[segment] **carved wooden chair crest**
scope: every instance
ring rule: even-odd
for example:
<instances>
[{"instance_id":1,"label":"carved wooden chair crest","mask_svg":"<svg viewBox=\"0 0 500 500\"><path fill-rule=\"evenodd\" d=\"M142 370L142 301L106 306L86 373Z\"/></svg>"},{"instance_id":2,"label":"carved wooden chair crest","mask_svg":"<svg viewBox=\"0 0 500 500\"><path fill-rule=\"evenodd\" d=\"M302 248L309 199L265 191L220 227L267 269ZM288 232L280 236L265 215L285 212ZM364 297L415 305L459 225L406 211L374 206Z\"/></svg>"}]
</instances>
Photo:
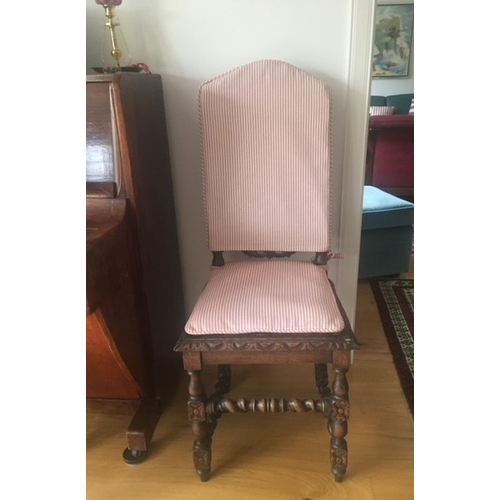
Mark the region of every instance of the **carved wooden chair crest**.
<instances>
[{"instance_id":1,"label":"carved wooden chair crest","mask_svg":"<svg viewBox=\"0 0 500 500\"><path fill-rule=\"evenodd\" d=\"M214 256L211 275L195 306L175 349L183 354L184 366L190 376L188 412L195 438L193 451L195 469L203 482L210 476L212 436L218 420L223 413L248 412L320 412L326 416L331 437L331 470L337 482L345 476L347 465L347 421L349 414L348 386L346 376L350 363L351 350L359 347L326 270L330 241L330 95L325 83L297 68L281 61L258 61L236 69L203 84L198 95L202 140L204 194L208 233L208 245ZM233 400L225 396L230 390L231 364L286 363L314 363L316 382L321 397L317 399L289 400L270 398ZM213 395L207 396L200 378L203 365L219 365L219 382ZM253 257L278 256L278 260L249 259L224 263L223 252L243 251ZM315 252L315 261L285 259L295 252ZM333 364L334 380L330 390L327 363Z\"/></svg>"}]
</instances>

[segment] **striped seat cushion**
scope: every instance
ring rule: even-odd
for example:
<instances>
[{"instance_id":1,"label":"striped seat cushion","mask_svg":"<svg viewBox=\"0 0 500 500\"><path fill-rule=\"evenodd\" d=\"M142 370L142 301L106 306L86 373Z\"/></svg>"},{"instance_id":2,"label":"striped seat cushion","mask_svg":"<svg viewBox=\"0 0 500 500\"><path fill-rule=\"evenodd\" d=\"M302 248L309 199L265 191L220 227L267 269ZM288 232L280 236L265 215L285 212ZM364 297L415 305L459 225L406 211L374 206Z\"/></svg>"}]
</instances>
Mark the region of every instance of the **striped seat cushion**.
<instances>
[{"instance_id":1,"label":"striped seat cushion","mask_svg":"<svg viewBox=\"0 0 500 500\"><path fill-rule=\"evenodd\" d=\"M343 330L344 324L339 308L324 269L309 262L285 261L267 261L261 262L245 261L229 263L220 268L213 268L211 276L205 288L201 294L185 327L186 332L193 335L214 334L273 333L286 333L339 332Z\"/></svg>"}]
</instances>

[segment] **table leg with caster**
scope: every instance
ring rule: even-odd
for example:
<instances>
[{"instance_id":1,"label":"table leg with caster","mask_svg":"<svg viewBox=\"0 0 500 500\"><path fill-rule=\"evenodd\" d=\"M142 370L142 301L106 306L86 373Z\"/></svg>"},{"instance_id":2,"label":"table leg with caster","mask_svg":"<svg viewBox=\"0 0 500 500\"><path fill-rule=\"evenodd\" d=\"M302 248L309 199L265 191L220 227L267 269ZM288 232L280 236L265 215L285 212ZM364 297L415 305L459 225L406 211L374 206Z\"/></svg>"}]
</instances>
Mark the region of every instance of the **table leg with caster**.
<instances>
[{"instance_id":1,"label":"table leg with caster","mask_svg":"<svg viewBox=\"0 0 500 500\"><path fill-rule=\"evenodd\" d=\"M159 401L153 400L143 400L133 418L126 432L127 446L123 453L123 460L129 465L136 465L142 462L146 459L149 445L161 413Z\"/></svg>"}]
</instances>

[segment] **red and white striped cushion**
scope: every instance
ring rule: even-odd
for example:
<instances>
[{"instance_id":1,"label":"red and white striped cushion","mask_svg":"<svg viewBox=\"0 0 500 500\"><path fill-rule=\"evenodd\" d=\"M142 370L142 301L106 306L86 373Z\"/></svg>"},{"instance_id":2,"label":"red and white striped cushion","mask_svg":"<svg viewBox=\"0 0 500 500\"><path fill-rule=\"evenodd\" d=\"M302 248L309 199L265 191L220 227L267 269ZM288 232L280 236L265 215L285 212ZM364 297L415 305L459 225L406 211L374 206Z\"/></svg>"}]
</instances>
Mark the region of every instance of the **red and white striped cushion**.
<instances>
[{"instance_id":1,"label":"red and white striped cushion","mask_svg":"<svg viewBox=\"0 0 500 500\"><path fill-rule=\"evenodd\" d=\"M233 334L267 332L276 333L285 333L338 332L344 329L344 323L325 271L311 262L285 261L244 261L229 263L219 268L213 268L211 276L205 288L201 294L185 327L186 332L193 335L214 334Z\"/></svg>"},{"instance_id":2,"label":"red and white striped cushion","mask_svg":"<svg viewBox=\"0 0 500 500\"><path fill-rule=\"evenodd\" d=\"M329 90L324 82L287 63L269 60L256 62L243 66L203 84L200 89L199 100L202 142L205 206L207 219L209 248L213 251L249 250L317 252L329 250L330 180L330 99Z\"/></svg>"}]
</instances>

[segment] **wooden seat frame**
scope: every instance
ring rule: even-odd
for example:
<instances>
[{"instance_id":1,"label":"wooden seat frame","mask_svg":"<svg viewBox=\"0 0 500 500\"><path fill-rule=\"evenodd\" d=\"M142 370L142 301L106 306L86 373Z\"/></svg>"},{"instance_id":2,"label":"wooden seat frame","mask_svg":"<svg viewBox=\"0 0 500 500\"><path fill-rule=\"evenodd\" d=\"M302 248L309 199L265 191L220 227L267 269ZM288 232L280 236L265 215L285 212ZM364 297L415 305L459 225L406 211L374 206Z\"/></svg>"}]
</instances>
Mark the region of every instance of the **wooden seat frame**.
<instances>
[{"instance_id":1,"label":"wooden seat frame","mask_svg":"<svg viewBox=\"0 0 500 500\"><path fill-rule=\"evenodd\" d=\"M341 481L346 474L348 454L346 438L348 427L349 409L348 384L346 376L351 362L351 350L360 348L348 319L331 282L331 286L339 307L345 326L340 333L292 333L288 334L264 333L192 335L183 332L174 350L182 353L184 366L190 378L189 383L188 415L195 438L193 450L194 465L197 473L202 481L207 481L210 475L212 438L219 418L225 413L249 412L272 413L291 412L295 413L314 412L322 413L328 420L328 430L330 434L330 453L331 471L336 481ZM249 365L256 364L285 364L289 363L314 363L316 384L321 397L317 399L282 399L270 398L233 400L224 396L229 392L231 383L231 364ZM202 368L207 365L218 365L218 380L213 395L207 396L201 378ZM292 252L244 252L254 257L288 257ZM212 266L224 266L223 252L214 252ZM313 263L319 265L326 265L327 253L317 253ZM333 364L334 379L330 389L327 366Z\"/></svg>"}]
</instances>

